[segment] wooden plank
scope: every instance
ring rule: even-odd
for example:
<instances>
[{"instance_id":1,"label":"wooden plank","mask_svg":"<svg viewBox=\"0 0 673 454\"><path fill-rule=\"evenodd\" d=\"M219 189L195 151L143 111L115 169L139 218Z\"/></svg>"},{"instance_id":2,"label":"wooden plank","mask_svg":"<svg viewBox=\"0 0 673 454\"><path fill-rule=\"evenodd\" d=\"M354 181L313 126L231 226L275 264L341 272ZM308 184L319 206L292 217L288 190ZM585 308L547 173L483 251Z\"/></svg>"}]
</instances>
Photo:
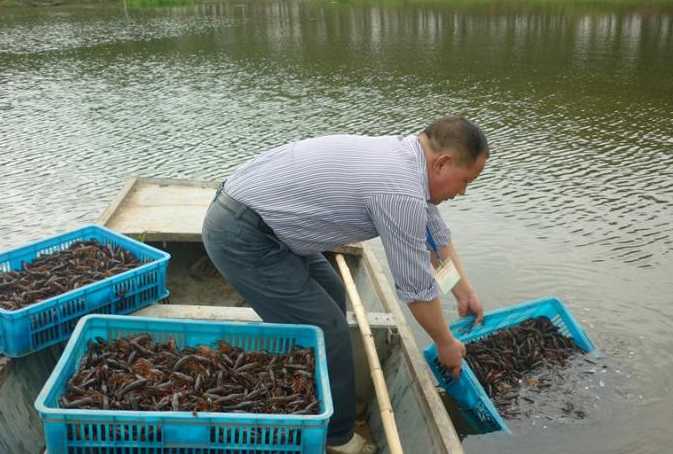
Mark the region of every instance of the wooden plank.
<instances>
[{"instance_id":1,"label":"wooden plank","mask_svg":"<svg viewBox=\"0 0 673 454\"><path fill-rule=\"evenodd\" d=\"M201 230L207 207L191 206L185 206L153 207L134 204L131 200L123 211L118 212L107 225L110 228L125 234L131 235L144 241L201 241Z\"/></svg>"},{"instance_id":2,"label":"wooden plank","mask_svg":"<svg viewBox=\"0 0 673 454\"><path fill-rule=\"evenodd\" d=\"M417 345L403 313L392 290L377 258L371 248L365 245L363 252L363 260L365 267L371 275L372 281L378 295L386 310L390 312L397 324L401 345L402 360L395 370L402 370L402 366L407 367L409 376L403 379L405 386L412 386L416 389L413 394L417 400L423 421L427 422L433 440L439 441L439 451L432 452L445 452L453 454L460 454L464 452L460 440L436 389L428 367ZM398 421L398 426L403 427L404 422ZM414 450L410 452L422 452Z\"/></svg>"},{"instance_id":3,"label":"wooden plank","mask_svg":"<svg viewBox=\"0 0 673 454\"><path fill-rule=\"evenodd\" d=\"M112 229L145 241L200 241L203 220L218 183L187 180L137 178L130 181L100 218L98 222Z\"/></svg>"},{"instance_id":4,"label":"wooden plank","mask_svg":"<svg viewBox=\"0 0 673 454\"><path fill-rule=\"evenodd\" d=\"M110 204L97 219L97 223L104 226L108 223L110 219L116 212L121 204L138 181L139 179L134 177L130 179L126 182Z\"/></svg>"},{"instance_id":5,"label":"wooden plank","mask_svg":"<svg viewBox=\"0 0 673 454\"><path fill-rule=\"evenodd\" d=\"M354 256L361 256L363 253L363 247L362 243L353 243L353 244L341 246L338 246L330 250L330 252Z\"/></svg>"},{"instance_id":6,"label":"wooden plank","mask_svg":"<svg viewBox=\"0 0 673 454\"><path fill-rule=\"evenodd\" d=\"M138 206L150 208L171 207L179 206L182 207L207 207L213 199L216 190L215 188L190 185L166 185L153 182L139 182L136 186L135 192L131 194L132 203Z\"/></svg>"},{"instance_id":7,"label":"wooden plank","mask_svg":"<svg viewBox=\"0 0 673 454\"><path fill-rule=\"evenodd\" d=\"M159 304L153 304L134 313L133 315L138 316L183 319L213 320L228 321L253 322L261 322L262 320L252 308L246 307L237 307L215 306ZM392 329L397 328L392 314L371 312L367 314L367 319L372 329ZM357 324L353 312L348 311L347 315L348 323L351 328L357 328Z\"/></svg>"},{"instance_id":8,"label":"wooden plank","mask_svg":"<svg viewBox=\"0 0 673 454\"><path fill-rule=\"evenodd\" d=\"M202 188L206 188L217 189L220 183L219 181L196 180L192 179L164 178L157 178L135 177L142 183L151 184L161 186L182 186Z\"/></svg>"},{"instance_id":9,"label":"wooden plank","mask_svg":"<svg viewBox=\"0 0 673 454\"><path fill-rule=\"evenodd\" d=\"M183 242L196 243L202 241L201 234L196 232L186 233L182 233L158 231L150 231L146 230L141 232L125 232L112 227L109 227L117 231L137 240L144 242Z\"/></svg>"}]
</instances>

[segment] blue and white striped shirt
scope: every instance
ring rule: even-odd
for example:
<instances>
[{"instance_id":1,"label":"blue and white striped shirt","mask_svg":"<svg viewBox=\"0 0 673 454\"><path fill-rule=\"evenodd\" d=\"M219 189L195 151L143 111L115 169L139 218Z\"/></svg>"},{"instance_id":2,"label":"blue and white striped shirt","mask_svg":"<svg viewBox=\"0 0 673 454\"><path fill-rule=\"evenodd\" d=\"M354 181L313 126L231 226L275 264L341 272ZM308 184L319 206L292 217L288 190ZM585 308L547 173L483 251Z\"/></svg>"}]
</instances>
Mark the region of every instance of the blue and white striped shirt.
<instances>
[{"instance_id":1,"label":"blue and white striped shirt","mask_svg":"<svg viewBox=\"0 0 673 454\"><path fill-rule=\"evenodd\" d=\"M381 237L399 298L406 302L431 300L439 295L426 244L426 225L430 230L437 244L446 245L451 235L434 205L429 202L426 160L416 135L371 137L348 135L334 135L293 142L265 152L236 170L226 181L225 190L230 196L256 211L279 238L296 254L307 255L328 250L336 246Z\"/></svg>"}]
</instances>

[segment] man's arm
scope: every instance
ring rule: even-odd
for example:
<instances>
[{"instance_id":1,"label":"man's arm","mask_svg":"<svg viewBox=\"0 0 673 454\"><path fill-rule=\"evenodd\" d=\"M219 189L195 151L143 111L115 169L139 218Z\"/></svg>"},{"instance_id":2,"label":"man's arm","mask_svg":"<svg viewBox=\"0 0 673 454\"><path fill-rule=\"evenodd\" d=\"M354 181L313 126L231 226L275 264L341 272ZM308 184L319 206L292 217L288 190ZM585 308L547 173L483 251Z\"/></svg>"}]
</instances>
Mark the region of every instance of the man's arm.
<instances>
[{"instance_id":1,"label":"man's arm","mask_svg":"<svg viewBox=\"0 0 673 454\"><path fill-rule=\"evenodd\" d=\"M448 368L454 377L458 377L461 366L461 360L465 353L465 348L463 344L453 337L444 319L441 309L440 299L436 298L431 301L417 301L409 304L410 311L419 324L428 334L437 346L438 356L439 361Z\"/></svg>"},{"instance_id":2,"label":"man's arm","mask_svg":"<svg viewBox=\"0 0 673 454\"><path fill-rule=\"evenodd\" d=\"M456 375L459 373L464 346L452 336L442 315L438 287L433 275L426 243L427 210L425 201L414 197L391 194L378 194L369 198L369 211L385 250L389 267L392 274L399 299L407 303L416 320L437 344L439 361Z\"/></svg>"}]
</instances>

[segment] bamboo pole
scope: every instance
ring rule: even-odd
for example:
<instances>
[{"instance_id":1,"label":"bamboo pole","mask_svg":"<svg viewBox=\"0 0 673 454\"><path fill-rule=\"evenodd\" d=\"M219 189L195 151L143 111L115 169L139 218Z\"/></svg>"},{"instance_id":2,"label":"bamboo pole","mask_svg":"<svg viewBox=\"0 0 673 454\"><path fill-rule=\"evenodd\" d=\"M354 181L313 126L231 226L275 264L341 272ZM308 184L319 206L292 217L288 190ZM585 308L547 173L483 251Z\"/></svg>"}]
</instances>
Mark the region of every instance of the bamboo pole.
<instances>
[{"instance_id":1,"label":"bamboo pole","mask_svg":"<svg viewBox=\"0 0 673 454\"><path fill-rule=\"evenodd\" d=\"M393 411L383 373L376 350L374 340L367 318L365 310L345 259L342 254L336 254L336 260L337 264L343 278L348 295L351 301L356 319L359 326L369 365L371 376L373 381L383 425L388 445L388 451L392 454L403 454L403 450L401 444L394 417Z\"/></svg>"}]
</instances>

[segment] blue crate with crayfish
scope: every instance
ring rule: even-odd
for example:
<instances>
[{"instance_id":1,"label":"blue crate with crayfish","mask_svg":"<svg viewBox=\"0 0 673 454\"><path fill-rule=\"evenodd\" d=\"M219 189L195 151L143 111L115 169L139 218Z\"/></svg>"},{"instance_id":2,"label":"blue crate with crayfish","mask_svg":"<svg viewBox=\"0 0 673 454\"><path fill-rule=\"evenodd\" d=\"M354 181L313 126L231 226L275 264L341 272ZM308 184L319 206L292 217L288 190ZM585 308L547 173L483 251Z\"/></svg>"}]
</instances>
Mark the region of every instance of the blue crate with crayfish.
<instances>
[{"instance_id":1,"label":"blue crate with crayfish","mask_svg":"<svg viewBox=\"0 0 673 454\"><path fill-rule=\"evenodd\" d=\"M495 333L500 330L515 326L527 320L542 316L548 318L564 336L572 338L579 348L586 353L595 351L595 347L582 328L562 302L558 298L549 297L526 302L486 313L482 324L474 326L474 317L467 317L451 324L449 328L454 336L463 343L468 343L478 341ZM428 364L439 384L454 400L463 418L471 430L477 433L499 431L512 432L498 411L467 362L463 361L459 379L446 379L437 358L437 351L434 343L424 348L424 355Z\"/></svg>"},{"instance_id":2,"label":"blue crate with crayfish","mask_svg":"<svg viewBox=\"0 0 673 454\"><path fill-rule=\"evenodd\" d=\"M117 247L131 254L140 262L140 266L57 295L16 310L0 309L0 353L10 357L21 357L67 340L81 317L90 313L128 314L163 299L167 298L169 293L166 287L166 275L170 254L98 225L92 224L69 232L31 243L25 246L0 253L0 274L6 272L21 271L24 266L43 256L65 250L76 242L93 240L104 246Z\"/></svg>"},{"instance_id":3,"label":"blue crate with crayfish","mask_svg":"<svg viewBox=\"0 0 673 454\"><path fill-rule=\"evenodd\" d=\"M325 449L328 422L333 412L333 405L330 392L323 332L318 327L306 325L200 321L106 315L87 315L80 320L59 361L37 398L35 406L42 419L48 454L85 453L206 453L260 453L308 454L323 453ZM167 343L172 337L178 349L205 345L217 348L218 342L223 341L246 352L289 353L294 347L311 348L315 356L314 384L319 405L318 415L167 411L149 411L70 409L60 408L59 399L65 392L69 380L77 370L90 342L102 337L105 341L148 333L154 342Z\"/></svg>"}]
</instances>

